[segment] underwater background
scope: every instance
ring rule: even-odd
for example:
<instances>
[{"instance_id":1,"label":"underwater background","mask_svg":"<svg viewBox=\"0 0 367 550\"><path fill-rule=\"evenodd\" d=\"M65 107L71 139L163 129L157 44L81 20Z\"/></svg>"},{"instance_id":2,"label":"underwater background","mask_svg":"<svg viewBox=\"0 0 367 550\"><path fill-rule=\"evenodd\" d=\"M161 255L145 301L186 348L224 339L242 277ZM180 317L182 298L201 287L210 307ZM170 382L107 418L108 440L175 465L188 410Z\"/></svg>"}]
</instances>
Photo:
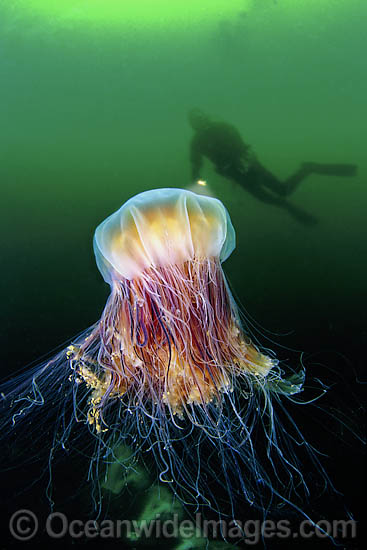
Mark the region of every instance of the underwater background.
<instances>
[{"instance_id":1,"label":"underwater background","mask_svg":"<svg viewBox=\"0 0 367 550\"><path fill-rule=\"evenodd\" d=\"M318 423L316 410L293 411L307 438L325 456L322 461L337 490L344 493L346 509L358 519L365 494L363 459L359 442L351 434L364 419L362 411L366 332L366 214L367 198L365 28L367 6L363 0L200 0L195 1L69 0L0 0L0 104L1 344L0 378L5 378L65 342L98 319L109 292L96 267L91 243L96 226L133 194L157 187L189 187L190 181L189 145L192 133L187 121L187 111L197 106L216 119L232 123L257 153L260 160L280 178L286 178L302 161L357 164L358 176L349 179L314 174L302 183L290 200L315 215L319 222L312 227L300 225L284 211L258 201L241 188L218 175L207 161L203 173L212 193L226 205L237 234L237 249L223 266L237 298L269 339L261 342L275 350L279 357L300 361L300 351L309 377L320 378L332 394L330 410L342 409L346 426L331 422L329 431ZM3 549L18 545L6 531L7 514L22 507L45 513L48 503L41 484L22 491L22 481L29 483L28 469L7 472L2 487ZM81 508L72 479L71 464L66 460L61 467L71 517ZM324 495L314 505L320 517L341 518L332 495ZM129 495L138 516L144 508L148 489L137 486ZM192 548L177 541L158 542L164 548ZM145 542L123 542L130 548L154 547ZM218 542L208 548L231 548L230 544ZM357 541L351 541L349 548L359 548ZM329 541L315 541L325 548ZM268 540L268 548L278 547Z\"/></svg>"}]
</instances>

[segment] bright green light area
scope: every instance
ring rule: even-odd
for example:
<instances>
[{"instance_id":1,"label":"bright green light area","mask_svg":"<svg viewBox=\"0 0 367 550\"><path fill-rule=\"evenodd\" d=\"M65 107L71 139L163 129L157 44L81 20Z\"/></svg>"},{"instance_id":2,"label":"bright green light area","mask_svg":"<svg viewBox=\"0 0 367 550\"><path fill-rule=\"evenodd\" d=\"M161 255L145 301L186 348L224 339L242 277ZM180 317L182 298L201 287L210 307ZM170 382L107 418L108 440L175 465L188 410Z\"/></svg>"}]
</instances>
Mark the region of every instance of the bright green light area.
<instances>
[{"instance_id":1,"label":"bright green light area","mask_svg":"<svg viewBox=\"0 0 367 550\"><path fill-rule=\"evenodd\" d=\"M223 16L234 15L251 6L255 0L17 0L16 7L24 13L29 13L35 15L40 14L46 17L62 21L71 21L105 25L141 23L146 26L178 23L208 21L219 18Z\"/></svg>"},{"instance_id":2,"label":"bright green light area","mask_svg":"<svg viewBox=\"0 0 367 550\"><path fill-rule=\"evenodd\" d=\"M38 18L45 25L65 27L84 26L91 28L115 28L119 30L123 27L150 29L160 29L164 32L173 31L177 33L184 32L195 27L200 30L220 20L233 21L246 21L241 17L246 14L256 21L258 16L263 18L263 22L257 21L263 32L275 16L291 23L293 19L298 21L321 17L326 13L336 14L341 9L346 10L351 0L0 0L1 9L12 11L16 16Z\"/></svg>"}]
</instances>

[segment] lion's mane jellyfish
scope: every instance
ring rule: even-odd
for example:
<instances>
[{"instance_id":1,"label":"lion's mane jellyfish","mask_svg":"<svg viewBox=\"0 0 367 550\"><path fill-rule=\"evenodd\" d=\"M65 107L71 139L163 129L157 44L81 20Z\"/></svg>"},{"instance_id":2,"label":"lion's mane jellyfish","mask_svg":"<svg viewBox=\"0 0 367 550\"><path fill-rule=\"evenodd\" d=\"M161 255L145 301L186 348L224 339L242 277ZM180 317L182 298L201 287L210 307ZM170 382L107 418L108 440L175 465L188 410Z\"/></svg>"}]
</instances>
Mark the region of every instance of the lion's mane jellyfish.
<instances>
[{"instance_id":1,"label":"lion's mane jellyfish","mask_svg":"<svg viewBox=\"0 0 367 550\"><path fill-rule=\"evenodd\" d=\"M95 444L92 461L102 463L107 455L111 463L116 445L127 445L138 455L152 456L156 464L160 481L168 483L185 504L204 505L220 512L223 503L229 504L229 513L233 515L235 503L239 498L263 510L269 509L273 500L291 503L296 486L307 492L294 448L308 447L284 405L284 399L302 391L303 371L284 373L284 369L271 351L261 352L245 333L239 312L230 290L221 266L235 248L235 233L228 212L219 200L185 190L172 188L147 191L132 198L97 227L94 238L94 248L98 267L112 290L100 320L76 339L68 348L27 375L3 387L4 400L11 413L10 424L16 425L44 406L57 409L57 433L52 446L66 447L73 432L87 427Z\"/></svg>"},{"instance_id":2,"label":"lion's mane jellyfish","mask_svg":"<svg viewBox=\"0 0 367 550\"><path fill-rule=\"evenodd\" d=\"M195 426L202 423L201 416L209 414L209 405L219 406L224 396L231 395L236 384L235 378L244 374L265 379L276 362L259 352L247 341L242 331L237 310L226 283L221 264L235 248L235 233L228 214L221 202L216 199L177 189L162 189L143 193L131 199L97 228L94 239L94 248L98 266L104 278L111 285L111 294L96 332L82 347L70 348L70 357L74 360L76 370L85 382L94 386L90 422L95 424L97 430L103 428L102 410L106 400L116 398L126 400L127 407L145 411L153 419L167 417L172 424L177 425L177 418L188 417ZM98 342L98 354L94 348ZM95 360L99 367L96 373Z\"/></svg>"}]
</instances>

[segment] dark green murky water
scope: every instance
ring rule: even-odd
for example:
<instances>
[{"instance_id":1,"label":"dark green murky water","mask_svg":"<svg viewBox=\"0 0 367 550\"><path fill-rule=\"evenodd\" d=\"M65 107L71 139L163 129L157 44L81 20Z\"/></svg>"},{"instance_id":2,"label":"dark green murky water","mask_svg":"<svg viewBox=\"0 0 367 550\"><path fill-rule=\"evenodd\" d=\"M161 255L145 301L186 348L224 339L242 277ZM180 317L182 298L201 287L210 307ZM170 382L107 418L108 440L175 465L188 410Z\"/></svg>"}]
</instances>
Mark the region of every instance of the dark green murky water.
<instances>
[{"instance_id":1,"label":"dark green murky water","mask_svg":"<svg viewBox=\"0 0 367 550\"><path fill-rule=\"evenodd\" d=\"M187 187L190 183L189 146L191 132L185 115L192 106L199 106L216 119L234 124L262 162L280 178L285 178L303 161L358 164L358 176L351 179L313 175L304 181L290 200L319 218L317 226L304 227L281 210L257 201L236 185L220 177L207 162L203 173L212 191L228 207L238 238L237 249L224 266L237 295L251 315L266 329L284 336L272 336L273 341L299 350L334 369L357 396L357 400L347 397L348 410L358 411L365 365L366 255L366 115L367 79L364 65L366 5L362 0L270 0L199 2L193 4L157 2L154 10L131 11L129 2L107 2L91 11L85 2L68 0L63 8L47 2L1 0L0 5L0 69L1 309L1 376L6 376L46 353L98 319L109 292L95 265L92 248L93 232L98 223L136 192L159 187ZM336 474L335 485L345 491L354 513L358 515L362 470L359 450L352 446L342 450L343 460L330 442L328 467Z\"/></svg>"}]
</instances>

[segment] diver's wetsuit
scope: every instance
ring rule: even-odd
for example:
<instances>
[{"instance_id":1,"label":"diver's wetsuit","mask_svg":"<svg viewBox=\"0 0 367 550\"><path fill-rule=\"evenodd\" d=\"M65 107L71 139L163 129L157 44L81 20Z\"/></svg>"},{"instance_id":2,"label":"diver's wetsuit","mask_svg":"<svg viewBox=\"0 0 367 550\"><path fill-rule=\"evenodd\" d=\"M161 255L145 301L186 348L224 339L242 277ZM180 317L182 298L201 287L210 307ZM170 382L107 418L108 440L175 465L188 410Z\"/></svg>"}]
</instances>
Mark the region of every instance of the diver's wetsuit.
<instances>
[{"instance_id":1,"label":"diver's wetsuit","mask_svg":"<svg viewBox=\"0 0 367 550\"><path fill-rule=\"evenodd\" d=\"M199 180L204 156L208 158L214 165L218 173L235 181L261 201L276 204L284 197L288 194L288 182L283 183L257 160L249 145L245 144L240 134L235 127L227 123L219 122L210 122L204 127L197 129L192 139L190 155L193 181ZM296 173L303 178L306 174L301 170Z\"/></svg>"},{"instance_id":2,"label":"diver's wetsuit","mask_svg":"<svg viewBox=\"0 0 367 550\"><path fill-rule=\"evenodd\" d=\"M299 169L283 182L261 164L252 151L250 146L245 143L237 129L228 123L211 121L200 109L193 109L189 114L189 121L195 132L191 142L190 156L193 182L200 178L200 172L204 157L208 158L213 164L217 173L237 183L256 198L262 202L284 208L302 223L315 223L315 218L296 206L289 203L286 199L308 175L313 173L342 176L354 176L356 172L356 165L304 163L300 165Z\"/></svg>"}]
</instances>

